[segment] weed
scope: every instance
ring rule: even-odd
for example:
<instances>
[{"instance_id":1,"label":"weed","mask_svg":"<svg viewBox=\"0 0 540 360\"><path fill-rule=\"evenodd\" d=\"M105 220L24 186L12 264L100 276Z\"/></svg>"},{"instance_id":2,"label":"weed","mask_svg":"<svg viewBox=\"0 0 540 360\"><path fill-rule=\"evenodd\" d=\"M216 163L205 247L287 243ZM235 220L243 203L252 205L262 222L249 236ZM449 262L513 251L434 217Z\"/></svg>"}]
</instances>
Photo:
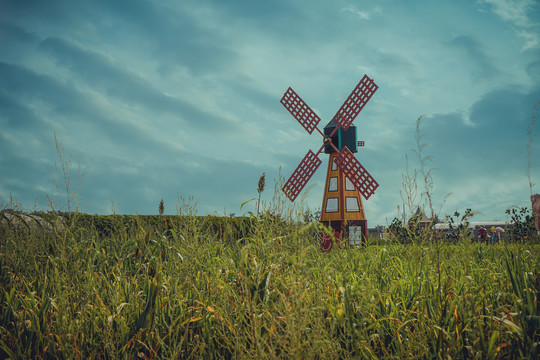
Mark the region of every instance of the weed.
<instances>
[{"instance_id":1,"label":"weed","mask_svg":"<svg viewBox=\"0 0 540 360\"><path fill-rule=\"evenodd\" d=\"M535 214L531 212L530 208L519 208L513 207L506 210L506 214L510 216L513 225L510 231L510 236L512 240L517 241L527 241L533 238L537 231L535 223Z\"/></svg>"},{"instance_id":2,"label":"weed","mask_svg":"<svg viewBox=\"0 0 540 360\"><path fill-rule=\"evenodd\" d=\"M461 241L467 241L472 238L473 232L469 228L469 220L474 214L471 209L466 209L462 216L457 210L452 216L447 216L444 222L449 224L449 230L445 236L446 240L454 242Z\"/></svg>"},{"instance_id":3,"label":"weed","mask_svg":"<svg viewBox=\"0 0 540 360\"><path fill-rule=\"evenodd\" d=\"M81 169L80 163L78 166L77 174L74 185L72 182L72 168L71 155L66 154L65 148L58 139L54 131L54 137L57 159L54 163L55 174L51 176L54 183L58 194L64 193L66 208L67 212L79 211L79 197L82 190L84 177L86 173L86 169ZM60 210L64 209L58 200L46 195L51 211ZM73 185L75 186L75 190L73 189Z\"/></svg>"}]
</instances>

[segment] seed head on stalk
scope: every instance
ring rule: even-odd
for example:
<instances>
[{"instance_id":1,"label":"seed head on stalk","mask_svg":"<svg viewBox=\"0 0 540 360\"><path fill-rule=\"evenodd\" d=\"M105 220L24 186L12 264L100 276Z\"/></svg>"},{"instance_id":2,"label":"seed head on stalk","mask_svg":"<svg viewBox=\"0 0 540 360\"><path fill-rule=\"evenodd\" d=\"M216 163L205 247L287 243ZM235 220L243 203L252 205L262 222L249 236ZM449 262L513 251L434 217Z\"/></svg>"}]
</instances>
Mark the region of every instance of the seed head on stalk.
<instances>
[{"instance_id":1,"label":"seed head on stalk","mask_svg":"<svg viewBox=\"0 0 540 360\"><path fill-rule=\"evenodd\" d=\"M164 202L162 198L159 204L158 211L160 216L162 216L164 212Z\"/></svg>"},{"instance_id":2,"label":"seed head on stalk","mask_svg":"<svg viewBox=\"0 0 540 360\"><path fill-rule=\"evenodd\" d=\"M259 195L257 206L257 218L259 214L259 212L260 200L262 192L264 191L265 185L265 172L263 172L262 176L259 178L257 191Z\"/></svg>"}]
</instances>

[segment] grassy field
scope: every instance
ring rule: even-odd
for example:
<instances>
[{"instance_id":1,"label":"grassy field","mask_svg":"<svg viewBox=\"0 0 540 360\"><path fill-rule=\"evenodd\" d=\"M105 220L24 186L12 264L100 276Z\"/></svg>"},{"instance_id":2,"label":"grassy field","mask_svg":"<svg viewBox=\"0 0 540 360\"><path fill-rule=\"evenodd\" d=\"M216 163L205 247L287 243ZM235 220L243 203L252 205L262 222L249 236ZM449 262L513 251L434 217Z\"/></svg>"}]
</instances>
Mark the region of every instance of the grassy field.
<instances>
[{"instance_id":1,"label":"grassy field","mask_svg":"<svg viewBox=\"0 0 540 360\"><path fill-rule=\"evenodd\" d=\"M187 217L163 237L160 229L140 221L130 228L119 227L105 237L91 227L66 226L60 231L6 231L0 235L0 358L57 359L68 358L89 359L212 358L239 359L435 358L450 359L533 358L539 354L540 328L538 301L540 285L540 245L514 244L485 245L466 243L451 244L433 243L371 245L367 247L337 248L326 254L318 249L315 226L277 222L275 218L263 216L247 230L248 236L237 240L227 228L216 232L194 217Z\"/></svg>"}]
</instances>

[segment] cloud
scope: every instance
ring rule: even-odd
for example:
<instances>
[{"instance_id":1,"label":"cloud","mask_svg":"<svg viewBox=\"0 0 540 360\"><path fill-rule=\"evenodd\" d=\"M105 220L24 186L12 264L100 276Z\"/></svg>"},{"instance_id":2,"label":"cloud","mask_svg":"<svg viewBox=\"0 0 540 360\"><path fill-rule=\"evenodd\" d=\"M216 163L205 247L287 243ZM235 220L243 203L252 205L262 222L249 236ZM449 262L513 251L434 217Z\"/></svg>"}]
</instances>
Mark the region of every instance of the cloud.
<instances>
[{"instance_id":1,"label":"cloud","mask_svg":"<svg viewBox=\"0 0 540 360\"><path fill-rule=\"evenodd\" d=\"M0 12L0 21L4 21L7 19L17 19L28 18L44 20L53 22L57 24L65 23L69 23L77 17L77 11L74 11L74 4L68 0L59 0L48 3L38 0L2 0L2 12Z\"/></svg>"},{"instance_id":2,"label":"cloud","mask_svg":"<svg viewBox=\"0 0 540 360\"><path fill-rule=\"evenodd\" d=\"M0 109L2 109L0 116L0 125L6 129L6 128L19 130L27 128L32 128L42 132L44 129L43 119L31 109L22 104L15 98L11 96L4 91L0 91Z\"/></svg>"},{"instance_id":3,"label":"cloud","mask_svg":"<svg viewBox=\"0 0 540 360\"><path fill-rule=\"evenodd\" d=\"M539 5L532 0L480 0L479 2L491 5L494 13L504 20L512 23L518 26L526 26L531 25L531 21L529 18L529 14L535 10L533 9Z\"/></svg>"},{"instance_id":4,"label":"cloud","mask_svg":"<svg viewBox=\"0 0 540 360\"><path fill-rule=\"evenodd\" d=\"M536 81L540 81L540 60L537 60L532 62L527 65L526 70L527 74L531 77L531 79Z\"/></svg>"},{"instance_id":5,"label":"cloud","mask_svg":"<svg viewBox=\"0 0 540 360\"><path fill-rule=\"evenodd\" d=\"M244 201L252 197L256 192L256 174L262 174L263 169L249 162L240 160L221 160L193 154L184 156L159 158L150 161L142 162L138 159L129 159L120 169L115 159L102 158L98 161L94 161L91 165L91 170L85 177L86 194L85 199L91 201L94 207L103 207L102 211L109 212L109 198L120 206L117 210L123 213L132 213L151 214L157 212L157 204L162 197L165 201L168 213L175 213L174 205L177 195L187 198L191 197L203 204L202 215L215 211L222 212L227 203L239 206ZM251 177L253 185L252 189L245 187Z\"/></svg>"},{"instance_id":6,"label":"cloud","mask_svg":"<svg viewBox=\"0 0 540 360\"><path fill-rule=\"evenodd\" d=\"M143 107L155 113L165 113L183 119L184 123L188 123L192 126L200 128L214 127L225 131L232 126L227 120L204 111L180 98L168 95L155 88L152 84L141 77L115 64L114 61L101 54L87 50L59 38L48 38L42 42L41 47L55 57L59 65L65 67L74 75L79 77L87 85L92 87L96 90L101 90L111 97L118 99L132 106Z\"/></svg>"},{"instance_id":7,"label":"cloud","mask_svg":"<svg viewBox=\"0 0 540 360\"><path fill-rule=\"evenodd\" d=\"M527 140L527 128L530 122L535 99L540 99L540 87L524 93L523 89L509 87L504 89L488 92L465 112L458 112L446 114L436 114L424 119L422 123L424 134L423 141L427 144L424 154L432 156L433 162L428 165L439 169L434 175L438 198L442 199L443 194L453 193L445 205L444 212L449 213L456 209L470 207L474 210L484 212L488 218L498 214L500 220L504 220L504 211L512 205L519 205L526 201L528 189L526 176L527 158L526 148ZM538 175L538 167L532 167L533 178ZM470 123L466 118L468 114Z\"/></svg>"},{"instance_id":8,"label":"cloud","mask_svg":"<svg viewBox=\"0 0 540 360\"><path fill-rule=\"evenodd\" d=\"M538 22L540 11L540 7L537 1L531 0L479 0L479 3L489 4L494 13L504 21L508 22L514 25L516 29L514 30L524 41L522 48L523 51L538 47L540 43L540 36L536 30L540 24ZM536 19L534 21L530 19Z\"/></svg>"},{"instance_id":9,"label":"cloud","mask_svg":"<svg viewBox=\"0 0 540 360\"><path fill-rule=\"evenodd\" d=\"M449 42L449 45L455 49L459 50L464 56L464 60L460 63L465 64L469 63L473 66L471 73L473 80L491 80L501 72L493 66L493 62L485 52L485 50L481 43L471 36L461 35L456 37Z\"/></svg>"},{"instance_id":10,"label":"cloud","mask_svg":"<svg viewBox=\"0 0 540 360\"><path fill-rule=\"evenodd\" d=\"M371 17L369 12L359 10L356 6L352 5L350 5L342 9L342 11L349 12L354 14L358 16L360 19L365 20L370 20Z\"/></svg>"},{"instance_id":11,"label":"cloud","mask_svg":"<svg viewBox=\"0 0 540 360\"><path fill-rule=\"evenodd\" d=\"M9 199L9 194L11 194L29 210L37 197L45 198L43 190L46 189L51 193L55 189L51 180L48 186L46 181L51 179L50 174L47 170L52 170L52 164L43 159L47 157L44 151L35 152L36 148L43 150L38 141L30 138L19 128L14 129L8 128L9 132L4 131L0 132L0 171L3 175L0 184L0 203ZM40 204L46 206L45 201ZM0 122L2 122L2 117L0 114Z\"/></svg>"},{"instance_id":12,"label":"cloud","mask_svg":"<svg viewBox=\"0 0 540 360\"><path fill-rule=\"evenodd\" d=\"M0 21L0 40L4 45L7 41L15 44L20 42L25 43L32 43L37 41L38 37L34 33L28 32L21 28L17 26Z\"/></svg>"},{"instance_id":13,"label":"cloud","mask_svg":"<svg viewBox=\"0 0 540 360\"><path fill-rule=\"evenodd\" d=\"M265 170L248 161L219 159L204 156L195 152L181 151L140 128L110 117L107 111L94 102L91 96L47 75L39 74L20 66L0 62L0 122L8 131L3 135L1 151L6 160L0 162L0 172L16 174L16 181L5 181L0 189L5 195L10 191L19 194L19 200L27 204L34 202L36 196L41 196L40 206L46 207L44 189L50 195L58 197L60 206L64 196L56 194L52 181L53 164L55 156L52 132L54 128L65 128L70 136L66 150L72 157L74 162L89 168L80 200L103 212L109 212L109 198L121 207L116 210L128 213L147 213L162 197L173 203L177 193L184 196L194 196L204 204L204 211L221 211L226 203L233 198L238 199L238 205L252 195L241 180ZM30 104L44 103L51 110L41 115L37 115ZM80 134L74 130L78 123L85 123L86 133ZM22 86L31 82L32 87ZM54 120L45 120L50 115ZM114 73L109 73L114 80Z\"/></svg>"},{"instance_id":14,"label":"cloud","mask_svg":"<svg viewBox=\"0 0 540 360\"><path fill-rule=\"evenodd\" d=\"M39 74L31 70L21 66L0 62L0 91L10 95L4 97L4 105L19 111L10 113L16 116L24 111L27 114L32 113L32 106L39 104L42 106L42 114L48 111L61 115L53 120L57 123L61 123L61 119L73 116L77 118L81 116L90 118L99 123L101 121L108 123L109 121L99 112L99 108L94 106L87 95L68 85L47 75ZM12 117L10 121L16 121L20 119ZM33 86L26 86L31 83ZM36 119L35 116L30 119Z\"/></svg>"},{"instance_id":15,"label":"cloud","mask_svg":"<svg viewBox=\"0 0 540 360\"><path fill-rule=\"evenodd\" d=\"M146 1L101 1L100 6L110 19L111 22L124 24L124 29L113 28L116 35L129 40L128 46L144 50L143 56L150 56L158 65L157 70L164 78L178 71L187 71L195 76L205 76L232 70L244 60L238 50L243 44L242 39L253 31L260 32L259 28L264 28L268 34L277 31L285 34L287 30L282 27L283 21L299 13L287 2L274 1L270 4L263 2L236 1L226 2L219 1L194 4L189 2L175 3L150 3Z\"/></svg>"},{"instance_id":16,"label":"cloud","mask_svg":"<svg viewBox=\"0 0 540 360\"><path fill-rule=\"evenodd\" d=\"M18 128L18 134L30 142L35 139L41 143L51 142L53 130L57 130L60 137L65 137L68 144L77 145L80 161L84 152L94 152L93 156L101 156L106 153L115 154L121 158L144 158L148 156L147 147L159 153L172 153L177 156L186 155L174 144L159 137L159 128L150 133L144 123L134 123L119 116L110 113L107 107L103 108L101 103L97 102L92 95L81 91L46 75L37 74L30 70L19 66L0 62L0 94L3 108L7 110L0 115L0 120L8 124L18 124L5 129L11 133ZM40 114L36 115L34 107L39 104ZM92 158L91 154L86 156Z\"/></svg>"},{"instance_id":17,"label":"cloud","mask_svg":"<svg viewBox=\"0 0 540 360\"><path fill-rule=\"evenodd\" d=\"M516 166L516 162L508 159L522 150L526 143L526 132L535 98L540 98L540 86L528 93L524 93L521 89L509 88L489 92L476 102L465 112L458 112L446 114L435 114L424 120L424 124L430 133L429 138L441 147L439 151L448 161L448 165L460 167L450 161L455 155L495 167L502 159L507 159L507 165L512 167Z\"/></svg>"},{"instance_id":18,"label":"cloud","mask_svg":"<svg viewBox=\"0 0 540 360\"><path fill-rule=\"evenodd\" d=\"M531 32L525 30L521 30L517 32L518 36L524 40L524 45L523 43L522 49L523 51L531 49L537 48L540 43L540 37L537 33Z\"/></svg>"}]
</instances>

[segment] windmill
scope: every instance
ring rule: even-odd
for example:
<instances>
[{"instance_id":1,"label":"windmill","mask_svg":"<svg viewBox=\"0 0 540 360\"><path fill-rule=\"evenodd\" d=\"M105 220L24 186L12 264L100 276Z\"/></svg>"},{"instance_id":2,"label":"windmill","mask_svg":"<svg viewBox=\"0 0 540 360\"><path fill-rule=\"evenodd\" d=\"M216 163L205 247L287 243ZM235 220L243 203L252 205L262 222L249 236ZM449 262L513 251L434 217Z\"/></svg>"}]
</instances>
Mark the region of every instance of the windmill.
<instances>
[{"instance_id":1,"label":"windmill","mask_svg":"<svg viewBox=\"0 0 540 360\"><path fill-rule=\"evenodd\" d=\"M335 239L326 236L321 244L326 251L332 246L332 242L340 237L348 237L351 244L360 244L362 240L367 238L367 223L360 194L367 200L378 187L377 183L354 156L358 146L363 146L363 141L357 142L356 128L352 123L356 117L379 87L366 74L364 76L322 132L317 126L321 120L317 114L289 87L283 96L280 102L306 130L311 135L315 129L323 136L323 144L315 154L311 149L303 159L282 188L287 197L293 202L323 161L318 156L323 151L330 155L329 160L320 221L333 229Z\"/></svg>"}]
</instances>

